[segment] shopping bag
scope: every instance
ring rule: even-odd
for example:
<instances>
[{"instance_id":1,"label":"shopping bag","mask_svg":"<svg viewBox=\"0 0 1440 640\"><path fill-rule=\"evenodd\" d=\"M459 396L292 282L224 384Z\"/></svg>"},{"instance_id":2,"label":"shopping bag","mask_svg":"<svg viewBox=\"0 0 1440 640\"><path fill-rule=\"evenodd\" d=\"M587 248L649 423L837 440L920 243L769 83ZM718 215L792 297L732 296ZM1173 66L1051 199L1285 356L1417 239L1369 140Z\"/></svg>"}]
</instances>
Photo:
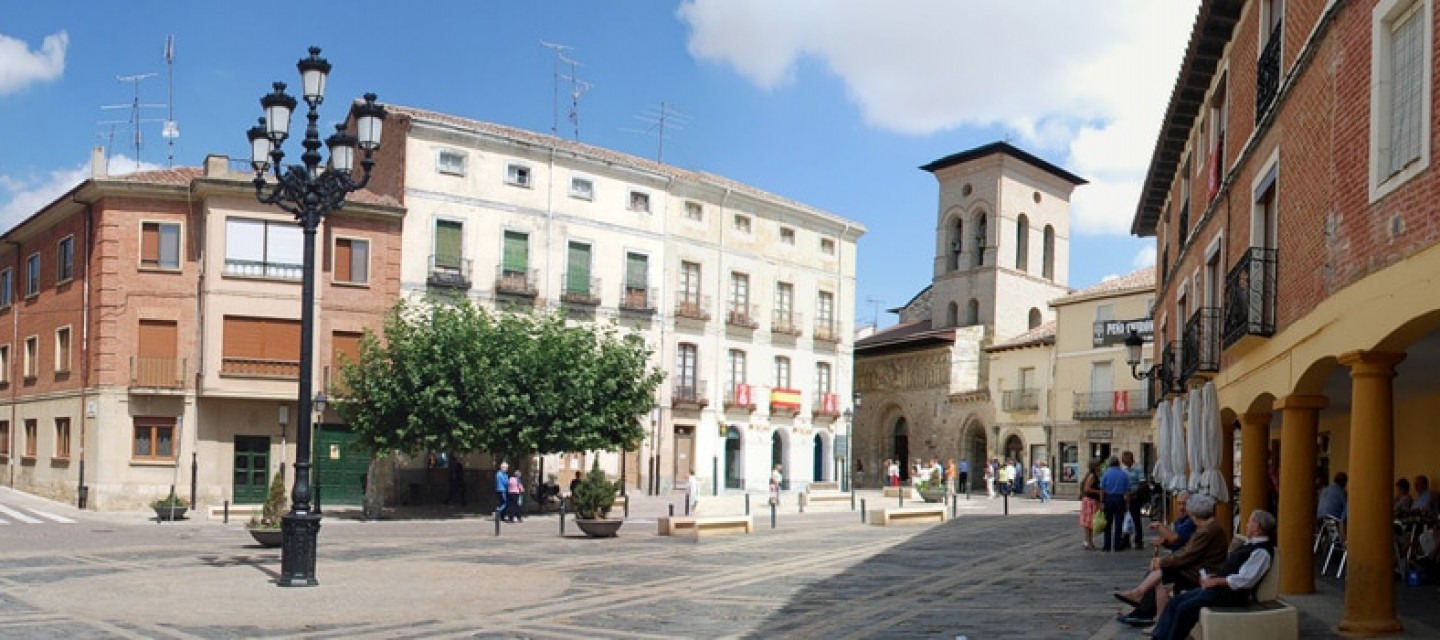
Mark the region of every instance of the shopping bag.
<instances>
[{"instance_id":1,"label":"shopping bag","mask_svg":"<svg viewBox=\"0 0 1440 640\"><path fill-rule=\"evenodd\" d=\"M1097 533L1103 533L1108 525L1108 521L1103 511L1097 511L1092 518L1092 530Z\"/></svg>"},{"instance_id":2,"label":"shopping bag","mask_svg":"<svg viewBox=\"0 0 1440 640\"><path fill-rule=\"evenodd\" d=\"M1124 535L1130 536L1135 533L1135 524L1130 513L1127 512L1124 519L1122 531Z\"/></svg>"}]
</instances>

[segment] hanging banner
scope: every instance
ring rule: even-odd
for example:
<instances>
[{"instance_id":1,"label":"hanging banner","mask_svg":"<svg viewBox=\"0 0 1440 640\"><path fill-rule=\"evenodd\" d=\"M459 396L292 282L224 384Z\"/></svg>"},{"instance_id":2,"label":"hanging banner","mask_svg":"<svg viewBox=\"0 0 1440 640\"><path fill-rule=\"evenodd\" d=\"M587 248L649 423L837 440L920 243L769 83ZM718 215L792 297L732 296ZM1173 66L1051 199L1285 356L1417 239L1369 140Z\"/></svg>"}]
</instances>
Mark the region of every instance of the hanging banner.
<instances>
[{"instance_id":1,"label":"hanging banner","mask_svg":"<svg viewBox=\"0 0 1440 640\"><path fill-rule=\"evenodd\" d=\"M1128 407L1128 391L1121 390L1113 392L1112 410L1114 414L1125 414L1129 412Z\"/></svg>"},{"instance_id":2,"label":"hanging banner","mask_svg":"<svg viewBox=\"0 0 1440 640\"><path fill-rule=\"evenodd\" d=\"M742 407L748 407L752 405L751 396L751 386L747 384L739 384L735 386L734 396L735 400L735 405Z\"/></svg>"},{"instance_id":3,"label":"hanging banner","mask_svg":"<svg viewBox=\"0 0 1440 640\"><path fill-rule=\"evenodd\" d=\"M822 396L822 413L826 415L838 415L838 399L836 394L827 393Z\"/></svg>"},{"instance_id":4,"label":"hanging banner","mask_svg":"<svg viewBox=\"0 0 1440 640\"><path fill-rule=\"evenodd\" d=\"M776 388L771 391L770 402L772 409L784 409L797 411L800 409L803 399L801 391L793 389Z\"/></svg>"}]
</instances>

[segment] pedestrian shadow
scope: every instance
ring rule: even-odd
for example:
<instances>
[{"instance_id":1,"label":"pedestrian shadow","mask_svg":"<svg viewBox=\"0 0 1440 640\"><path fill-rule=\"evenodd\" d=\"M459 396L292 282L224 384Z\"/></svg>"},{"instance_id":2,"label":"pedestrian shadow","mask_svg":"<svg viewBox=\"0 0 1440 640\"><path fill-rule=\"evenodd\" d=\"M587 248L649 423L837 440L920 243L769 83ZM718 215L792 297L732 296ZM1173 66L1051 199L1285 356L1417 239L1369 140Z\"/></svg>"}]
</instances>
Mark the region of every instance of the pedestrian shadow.
<instances>
[{"instance_id":1,"label":"pedestrian shadow","mask_svg":"<svg viewBox=\"0 0 1440 640\"><path fill-rule=\"evenodd\" d=\"M280 572L269 567L278 563L282 560L278 552L272 552L253 555L203 556L199 558L204 564L213 568L227 568L241 566L250 567L255 569L273 580L279 580Z\"/></svg>"}]
</instances>

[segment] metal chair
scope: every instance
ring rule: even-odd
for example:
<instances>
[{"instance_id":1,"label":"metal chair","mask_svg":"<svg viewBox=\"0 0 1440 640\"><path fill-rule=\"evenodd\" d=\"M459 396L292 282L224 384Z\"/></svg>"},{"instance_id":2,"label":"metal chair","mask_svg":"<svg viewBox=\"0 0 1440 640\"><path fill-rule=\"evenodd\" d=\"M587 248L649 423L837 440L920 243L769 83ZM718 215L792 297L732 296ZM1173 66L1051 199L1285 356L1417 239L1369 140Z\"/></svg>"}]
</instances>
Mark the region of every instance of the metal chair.
<instances>
[{"instance_id":1,"label":"metal chair","mask_svg":"<svg viewBox=\"0 0 1440 640\"><path fill-rule=\"evenodd\" d=\"M1348 557L1348 550L1340 532L1341 521L1333 516L1325 516L1322 523L1322 535L1329 541L1329 545L1324 563L1321 572L1322 577L1327 572L1331 561L1337 549L1341 552L1335 576L1337 579L1342 577L1346 561ZM1318 537L1316 546L1318 550Z\"/></svg>"}]
</instances>

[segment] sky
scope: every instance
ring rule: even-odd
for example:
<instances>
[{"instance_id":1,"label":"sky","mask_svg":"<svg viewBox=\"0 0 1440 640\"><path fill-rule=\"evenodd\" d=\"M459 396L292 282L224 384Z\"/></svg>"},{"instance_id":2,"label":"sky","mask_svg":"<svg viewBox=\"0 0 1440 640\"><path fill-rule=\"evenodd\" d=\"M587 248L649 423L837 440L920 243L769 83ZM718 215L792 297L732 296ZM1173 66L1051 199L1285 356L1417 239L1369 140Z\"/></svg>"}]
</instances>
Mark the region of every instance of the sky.
<instances>
[{"instance_id":1,"label":"sky","mask_svg":"<svg viewBox=\"0 0 1440 640\"><path fill-rule=\"evenodd\" d=\"M536 0L525 2L446 0L401 5L367 0L291 3L272 15L253 3L135 1L77 10L71 2L0 1L0 231L8 229L89 176L90 149L107 147L111 174L173 166L200 166L210 153L249 158L245 132L261 114L258 101L275 80L299 87L295 64L313 44L333 65L321 118L322 132L343 118L348 101L368 91L387 102L547 133L686 168L715 173L864 224L869 229L858 245L856 325L895 323L887 310L904 304L931 282L938 185L919 165L1002 139L1089 180L1072 197L1070 286L1078 289L1155 264L1155 241L1128 236L1139 193L1199 0ZM163 137L164 120L178 124L179 138ZM580 86L576 119L571 119L573 86ZM173 36L173 58L166 62L166 41Z\"/></svg>"}]
</instances>

